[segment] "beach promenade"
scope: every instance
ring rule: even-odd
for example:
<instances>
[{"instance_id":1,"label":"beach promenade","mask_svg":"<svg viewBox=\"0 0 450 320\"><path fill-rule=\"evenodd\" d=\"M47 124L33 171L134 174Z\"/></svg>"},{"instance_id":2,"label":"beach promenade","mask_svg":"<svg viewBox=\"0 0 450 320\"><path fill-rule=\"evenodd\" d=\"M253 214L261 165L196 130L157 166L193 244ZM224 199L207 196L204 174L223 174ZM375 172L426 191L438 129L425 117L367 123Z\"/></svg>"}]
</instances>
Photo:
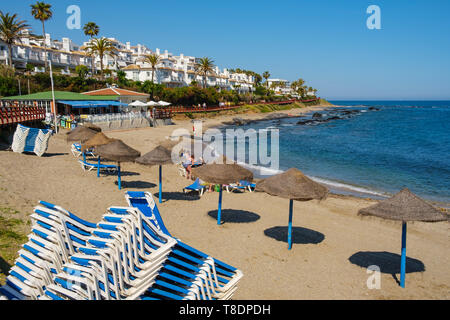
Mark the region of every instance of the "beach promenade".
<instances>
[{"instance_id":1,"label":"beach promenade","mask_svg":"<svg viewBox=\"0 0 450 320\"><path fill-rule=\"evenodd\" d=\"M245 274L233 299L245 300L264 299L450 299L450 275L447 268L450 264L449 229L448 221L433 224L415 223L409 225L407 256L420 262L411 264L412 272L407 274L405 290L397 284L398 274L381 273L381 289L369 289L366 282L371 275L363 265L368 261L379 265L381 269L396 272L400 267L399 263L401 224L356 216L358 210L374 204L374 200L346 196L330 195L325 201L294 202L293 250L288 251L286 240L289 202L258 192L248 193L224 193L222 218L225 224L217 226L217 205L218 193L205 193L201 198L183 194L182 189L192 182L178 175L178 170L175 165L163 167L163 203L157 205L167 227L175 237L240 269ZM48 151L42 158L0 150L0 207L17 209L16 218L26 219L40 199L57 204L87 220L98 221L109 206L126 206L123 192L133 190L158 193L158 167L151 168L132 163L123 163L122 191L117 190L115 175L97 177L94 172L84 172L65 140L65 130L50 139ZM177 128L192 130L191 120L175 120L175 125L160 127L107 132L109 137L120 139L144 155L162 142ZM205 119L203 127L215 127L238 116L243 119L258 120L268 114L228 115ZM294 116L322 108L318 106L276 112Z\"/></svg>"}]
</instances>

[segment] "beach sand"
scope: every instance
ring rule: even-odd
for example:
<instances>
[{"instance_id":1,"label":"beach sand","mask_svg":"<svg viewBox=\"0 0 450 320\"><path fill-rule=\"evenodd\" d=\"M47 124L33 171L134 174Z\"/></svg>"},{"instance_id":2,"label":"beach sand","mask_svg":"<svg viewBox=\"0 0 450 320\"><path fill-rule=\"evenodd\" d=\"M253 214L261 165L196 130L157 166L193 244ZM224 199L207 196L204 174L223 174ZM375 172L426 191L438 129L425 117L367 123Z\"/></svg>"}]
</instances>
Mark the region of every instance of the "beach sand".
<instances>
[{"instance_id":1,"label":"beach sand","mask_svg":"<svg viewBox=\"0 0 450 320\"><path fill-rule=\"evenodd\" d=\"M381 273L381 289L368 289L367 282L370 275L365 268L351 262L350 257L364 261L371 257L370 264L379 264L383 272L384 268L398 270L401 241L401 224L356 216L359 209L374 204L374 200L344 196L330 195L325 201L295 202L294 215L293 249L288 251L286 239L289 201L262 193L223 193L223 226L218 226L216 221L218 193L207 193L201 198L182 194L182 188L192 183L179 175L176 166L165 166L163 170L163 203L158 206L167 227L172 234L186 243L242 270L244 274L234 298L243 300L264 299L450 299L450 265L449 226L447 222L432 224L418 223L408 224L407 257L420 260L411 266L415 272L407 273L405 289L400 288L394 276L388 273ZM66 143L64 131L51 138L47 154L43 157L0 150L0 206L15 208L25 220L40 200L57 204L87 220L97 223L108 206L126 206L124 192L130 190L149 191L158 196L158 167L151 168L132 163L123 163L123 191L118 190L115 175L97 177L95 172L83 172L80 165L70 152L70 144ZM193 128L190 120L175 120L175 126L106 132L108 136L120 139L143 154L151 150L178 128ZM207 127L216 126L235 117L258 120L263 114L246 114L207 119L203 125ZM321 107L308 108L276 112L294 115Z\"/></svg>"}]
</instances>

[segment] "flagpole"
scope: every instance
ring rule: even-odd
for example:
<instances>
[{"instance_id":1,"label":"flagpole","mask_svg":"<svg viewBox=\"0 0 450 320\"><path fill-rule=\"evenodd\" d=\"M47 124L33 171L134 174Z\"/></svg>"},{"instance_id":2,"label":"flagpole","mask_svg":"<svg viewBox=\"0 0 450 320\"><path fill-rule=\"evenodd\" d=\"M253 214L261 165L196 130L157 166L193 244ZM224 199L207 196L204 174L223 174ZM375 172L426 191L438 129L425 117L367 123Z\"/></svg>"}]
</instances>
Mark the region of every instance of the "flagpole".
<instances>
[{"instance_id":1,"label":"flagpole","mask_svg":"<svg viewBox=\"0 0 450 320\"><path fill-rule=\"evenodd\" d=\"M57 108L55 100L54 85L52 69L52 63L51 59L47 59L50 61L49 67L50 65L50 76L51 84L52 96L54 112L54 119L55 133L58 133L57 120Z\"/></svg>"}]
</instances>

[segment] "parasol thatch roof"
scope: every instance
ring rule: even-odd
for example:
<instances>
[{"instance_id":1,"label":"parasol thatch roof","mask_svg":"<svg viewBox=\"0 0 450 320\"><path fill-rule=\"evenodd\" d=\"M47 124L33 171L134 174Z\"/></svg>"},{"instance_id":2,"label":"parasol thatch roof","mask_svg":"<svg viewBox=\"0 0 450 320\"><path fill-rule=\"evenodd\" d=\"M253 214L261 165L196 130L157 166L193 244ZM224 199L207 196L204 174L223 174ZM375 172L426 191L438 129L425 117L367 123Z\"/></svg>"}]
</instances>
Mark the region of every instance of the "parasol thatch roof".
<instances>
[{"instance_id":1,"label":"parasol thatch roof","mask_svg":"<svg viewBox=\"0 0 450 320\"><path fill-rule=\"evenodd\" d=\"M253 179L253 173L250 171L236 164L208 164L192 169L192 175L210 183L225 184L235 183L241 180L245 180L251 182Z\"/></svg>"},{"instance_id":2,"label":"parasol thatch roof","mask_svg":"<svg viewBox=\"0 0 450 320\"><path fill-rule=\"evenodd\" d=\"M160 165L173 164L171 156L171 152L167 149L161 146L159 146L154 149L148 153L136 159L136 162L140 164L152 166L155 165Z\"/></svg>"},{"instance_id":3,"label":"parasol thatch roof","mask_svg":"<svg viewBox=\"0 0 450 320\"><path fill-rule=\"evenodd\" d=\"M448 221L449 216L440 211L414 194L406 188L390 198L379 202L378 204L359 210L358 214L364 216L374 216L392 220L396 220L405 222L412 221L433 222Z\"/></svg>"},{"instance_id":4,"label":"parasol thatch roof","mask_svg":"<svg viewBox=\"0 0 450 320\"><path fill-rule=\"evenodd\" d=\"M102 145L107 144L115 140L115 139L107 137L104 133L100 132L99 132L87 141L81 145L83 146L81 147L82 151L85 151L87 149L88 149Z\"/></svg>"},{"instance_id":5,"label":"parasol thatch roof","mask_svg":"<svg viewBox=\"0 0 450 320\"><path fill-rule=\"evenodd\" d=\"M79 142L83 143L90 139L98 133L98 131L93 130L87 127L81 126L79 126L73 130L68 133L67 134L66 138L67 142Z\"/></svg>"},{"instance_id":6,"label":"parasol thatch roof","mask_svg":"<svg viewBox=\"0 0 450 320\"><path fill-rule=\"evenodd\" d=\"M120 140L115 140L107 144L95 147L95 153L101 157L110 160L120 162L133 162L136 158L140 157L140 152L130 147Z\"/></svg>"},{"instance_id":7,"label":"parasol thatch roof","mask_svg":"<svg viewBox=\"0 0 450 320\"><path fill-rule=\"evenodd\" d=\"M299 201L307 201L315 199L321 200L327 197L328 193L328 189L324 186L316 182L305 176L302 172L295 168L292 168L283 173L264 179L257 183L256 190L265 192L271 195Z\"/></svg>"}]
</instances>

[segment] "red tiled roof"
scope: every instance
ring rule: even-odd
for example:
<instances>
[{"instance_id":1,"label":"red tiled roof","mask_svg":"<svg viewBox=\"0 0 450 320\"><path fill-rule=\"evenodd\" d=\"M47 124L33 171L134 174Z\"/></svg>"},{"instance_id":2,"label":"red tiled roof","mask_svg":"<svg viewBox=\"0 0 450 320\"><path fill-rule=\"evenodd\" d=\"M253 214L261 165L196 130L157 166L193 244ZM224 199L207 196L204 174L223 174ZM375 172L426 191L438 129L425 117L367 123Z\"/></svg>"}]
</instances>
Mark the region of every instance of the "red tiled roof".
<instances>
[{"instance_id":1,"label":"red tiled roof","mask_svg":"<svg viewBox=\"0 0 450 320\"><path fill-rule=\"evenodd\" d=\"M149 96L149 94L142 93L124 89L116 88L103 88L105 89L101 89L82 93L83 94L93 96L109 96L113 95L122 96Z\"/></svg>"}]
</instances>

